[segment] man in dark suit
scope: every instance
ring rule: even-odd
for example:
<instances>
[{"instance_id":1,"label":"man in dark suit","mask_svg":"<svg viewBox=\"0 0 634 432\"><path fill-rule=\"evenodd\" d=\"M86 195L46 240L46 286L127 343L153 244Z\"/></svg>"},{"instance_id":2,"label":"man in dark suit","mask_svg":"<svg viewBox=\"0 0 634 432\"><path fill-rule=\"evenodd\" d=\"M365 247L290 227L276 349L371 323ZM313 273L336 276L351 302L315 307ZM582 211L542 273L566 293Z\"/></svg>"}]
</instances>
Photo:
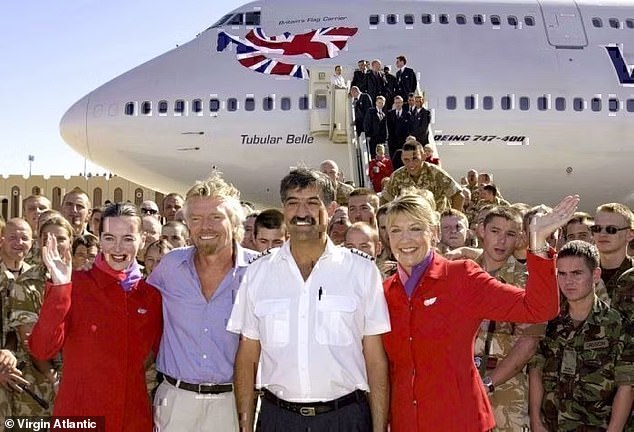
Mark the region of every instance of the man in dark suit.
<instances>
[{"instance_id":1,"label":"man in dark suit","mask_svg":"<svg viewBox=\"0 0 634 432\"><path fill-rule=\"evenodd\" d=\"M403 100L401 96L396 96L394 100L394 109L390 110L387 114L388 144L389 146L389 155L395 170L404 165L403 164L401 158L401 149L409 133L409 122L410 116L408 112L403 109Z\"/></svg>"},{"instance_id":2,"label":"man in dark suit","mask_svg":"<svg viewBox=\"0 0 634 432\"><path fill-rule=\"evenodd\" d=\"M385 76L381 68L381 61L374 59L371 64L372 68L367 75L367 92L372 100L375 101L377 96L385 96L386 86L387 84Z\"/></svg>"},{"instance_id":3,"label":"man in dark suit","mask_svg":"<svg viewBox=\"0 0 634 432\"><path fill-rule=\"evenodd\" d=\"M364 130L364 122L367 111L372 107L372 101L367 93L362 93L358 87L352 86L350 92L350 96L354 105L355 119L355 125L357 137L359 137Z\"/></svg>"},{"instance_id":4,"label":"man in dark suit","mask_svg":"<svg viewBox=\"0 0 634 432\"><path fill-rule=\"evenodd\" d=\"M385 98L382 96L377 96L375 107L369 109L366 114L364 124L365 137L368 144L371 158L374 158L376 153L376 145L387 141L387 124L386 115L383 110L385 103Z\"/></svg>"},{"instance_id":5,"label":"man in dark suit","mask_svg":"<svg viewBox=\"0 0 634 432\"><path fill-rule=\"evenodd\" d=\"M385 110L388 111L392 109L393 107L394 98L397 94L397 80L395 76L391 74L390 70L390 66L386 66L383 68L385 79L386 77L386 83L384 95L386 99L386 103Z\"/></svg>"},{"instance_id":6,"label":"man in dark suit","mask_svg":"<svg viewBox=\"0 0 634 432\"><path fill-rule=\"evenodd\" d=\"M407 98L410 93L415 93L417 89L418 83L417 76L413 69L406 66L407 62L406 57L401 55L396 58L396 65L398 69L396 73L397 89L397 94L401 96L403 99Z\"/></svg>"},{"instance_id":7,"label":"man in dark suit","mask_svg":"<svg viewBox=\"0 0 634 432\"><path fill-rule=\"evenodd\" d=\"M357 86L361 92L365 92L367 89L367 79L368 65L365 60L359 60L358 65L358 69L354 71L353 78L351 83L351 87Z\"/></svg>"},{"instance_id":8,"label":"man in dark suit","mask_svg":"<svg viewBox=\"0 0 634 432\"><path fill-rule=\"evenodd\" d=\"M424 145L429 143L428 136L428 131L431 120L431 112L423 107L424 99L422 95L415 95L415 109L410 118L410 135L415 136L418 142Z\"/></svg>"},{"instance_id":9,"label":"man in dark suit","mask_svg":"<svg viewBox=\"0 0 634 432\"><path fill-rule=\"evenodd\" d=\"M413 114L416 108L415 101L415 93L411 93L407 95L407 99L405 103L404 104L403 108L409 115Z\"/></svg>"}]
</instances>

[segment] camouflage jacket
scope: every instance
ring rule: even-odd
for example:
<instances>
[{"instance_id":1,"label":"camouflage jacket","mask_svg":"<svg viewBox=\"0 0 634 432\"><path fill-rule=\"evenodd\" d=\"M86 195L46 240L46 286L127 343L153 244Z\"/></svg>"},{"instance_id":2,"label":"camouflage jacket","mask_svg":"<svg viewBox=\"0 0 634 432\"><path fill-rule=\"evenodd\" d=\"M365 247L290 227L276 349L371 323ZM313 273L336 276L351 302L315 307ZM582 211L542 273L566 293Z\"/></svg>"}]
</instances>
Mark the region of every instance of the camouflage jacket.
<instances>
[{"instance_id":1,"label":"camouflage jacket","mask_svg":"<svg viewBox=\"0 0 634 432\"><path fill-rule=\"evenodd\" d=\"M3 345L14 351L19 363L23 365L22 370L23 378L31 383L31 390L50 404L49 409L44 409L25 393L13 393L9 395L12 415L19 416L46 416L51 414L51 408L54 397L52 385L35 367L19 335L18 328L24 325L32 325L37 321L42 302L42 295L44 284L47 278L46 268L42 265L30 266L24 262L22 273L17 277L6 268L4 264L0 264L0 290L3 302Z\"/></svg>"},{"instance_id":2,"label":"camouflage jacket","mask_svg":"<svg viewBox=\"0 0 634 432\"><path fill-rule=\"evenodd\" d=\"M634 323L634 268L631 268L620 275L616 282L616 285L612 294L612 306L616 309L626 318L630 321Z\"/></svg>"},{"instance_id":3,"label":"camouflage jacket","mask_svg":"<svg viewBox=\"0 0 634 432\"><path fill-rule=\"evenodd\" d=\"M338 204L342 206L347 206L350 193L354 190L354 187L348 184L338 181L336 187L336 195L335 199Z\"/></svg>"},{"instance_id":4,"label":"camouflage jacket","mask_svg":"<svg viewBox=\"0 0 634 432\"><path fill-rule=\"evenodd\" d=\"M595 297L593 308L587 318L579 327L575 328L565 305L560 315L548 324L545 336L532 363L534 367L542 370L544 391L542 410L549 430L566 431L574 431L579 426L607 427L611 412L613 398L619 385L631 385L634 381L634 348L632 344L630 324L613 308Z\"/></svg>"},{"instance_id":5,"label":"camouflage jacket","mask_svg":"<svg viewBox=\"0 0 634 432\"><path fill-rule=\"evenodd\" d=\"M634 258L627 257L622 263L616 273L606 283L602 278L599 282L596 288L596 293L600 300L615 308L629 319L634 318L632 315L634 307L632 303L632 291L634 288L634 273L631 272L634 267Z\"/></svg>"},{"instance_id":6,"label":"camouflage jacket","mask_svg":"<svg viewBox=\"0 0 634 432\"><path fill-rule=\"evenodd\" d=\"M393 173L388 184L384 189L382 197L382 202L389 202L395 199L403 189L410 187L414 187L431 191L435 198L437 212L441 212L449 207L449 198L462 190L459 184L445 171L441 168L435 165L427 163L423 163L422 171L416 179L410 175L405 167L401 167Z\"/></svg>"},{"instance_id":7,"label":"camouflage jacket","mask_svg":"<svg viewBox=\"0 0 634 432\"><path fill-rule=\"evenodd\" d=\"M479 200L480 189L478 184L477 183L474 185L469 184L465 187L467 187L471 193L471 202L476 204Z\"/></svg>"},{"instance_id":8,"label":"camouflage jacket","mask_svg":"<svg viewBox=\"0 0 634 432\"><path fill-rule=\"evenodd\" d=\"M32 266L43 264L41 254L41 249L37 240L38 239L34 239L32 246L24 259L26 263Z\"/></svg>"},{"instance_id":9,"label":"camouflage jacket","mask_svg":"<svg viewBox=\"0 0 634 432\"><path fill-rule=\"evenodd\" d=\"M520 336L542 336L545 328L545 324L524 324L505 322L496 322L495 329L491 343L489 357L501 359L507 356L513 347L515 343ZM503 266L498 270L494 276L499 281L519 287L524 289L528 275L526 266L511 256ZM490 320L483 320L480 326L475 343L475 355L480 356L484 354L485 343L489 329ZM476 261L481 267L483 260L483 254Z\"/></svg>"},{"instance_id":10,"label":"camouflage jacket","mask_svg":"<svg viewBox=\"0 0 634 432\"><path fill-rule=\"evenodd\" d=\"M39 280L39 276L30 265L23 263L22 273L16 277L12 272L8 270L4 263L0 263L0 292L2 296L2 346L13 350L17 350L17 354L20 354L19 343L16 347L17 335L17 329L20 325L29 324L33 324L37 321L38 315L42 302L42 296L39 288L43 285L44 280Z\"/></svg>"}]
</instances>

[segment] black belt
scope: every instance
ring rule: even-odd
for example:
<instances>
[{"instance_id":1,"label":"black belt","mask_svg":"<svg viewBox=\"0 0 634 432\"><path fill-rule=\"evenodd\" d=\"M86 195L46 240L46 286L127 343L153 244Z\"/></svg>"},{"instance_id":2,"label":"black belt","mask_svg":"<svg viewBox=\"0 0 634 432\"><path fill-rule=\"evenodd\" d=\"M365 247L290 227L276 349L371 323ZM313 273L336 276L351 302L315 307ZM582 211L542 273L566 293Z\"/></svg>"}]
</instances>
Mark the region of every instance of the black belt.
<instances>
[{"instance_id":1,"label":"black belt","mask_svg":"<svg viewBox=\"0 0 634 432\"><path fill-rule=\"evenodd\" d=\"M290 402L279 398L267 389L263 389L263 393L264 399L275 404L279 407L292 412L305 416L313 416L333 411L339 409L356 402L367 400L365 391L358 390L334 400L329 401L325 401L302 403Z\"/></svg>"},{"instance_id":2,"label":"black belt","mask_svg":"<svg viewBox=\"0 0 634 432\"><path fill-rule=\"evenodd\" d=\"M183 382L176 379L167 375L163 374L165 380L169 383L175 387L200 394L218 394L225 393L233 391L233 384L195 384Z\"/></svg>"}]
</instances>

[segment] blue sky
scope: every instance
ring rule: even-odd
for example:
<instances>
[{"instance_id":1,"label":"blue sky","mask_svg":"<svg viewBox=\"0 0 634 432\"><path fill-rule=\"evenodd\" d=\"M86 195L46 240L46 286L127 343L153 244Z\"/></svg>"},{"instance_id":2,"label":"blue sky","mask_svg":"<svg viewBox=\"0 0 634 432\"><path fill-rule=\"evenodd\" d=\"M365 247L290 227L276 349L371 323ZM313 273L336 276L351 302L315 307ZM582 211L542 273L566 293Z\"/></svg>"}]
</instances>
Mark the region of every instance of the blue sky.
<instances>
[{"instance_id":1,"label":"blue sky","mask_svg":"<svg viewBox=\"0 0 634 432\"><path fill-rule=\"evenodd\" d=\"M105 82L146 61L194 38L196 34L213 24L224 14L247 2L247 0L110 0L67 0L52 2L41 0L4 2L0 17L0 150L0 175L28 174L28 155L36 156L31 169L33 174L56 175L76 175L84 170L84 158L73 151L64 143L59 134L59 121L66 110L77 100ZM88 171L101 173L106 171L88 162Z\"/></svg>"}]
</instances>

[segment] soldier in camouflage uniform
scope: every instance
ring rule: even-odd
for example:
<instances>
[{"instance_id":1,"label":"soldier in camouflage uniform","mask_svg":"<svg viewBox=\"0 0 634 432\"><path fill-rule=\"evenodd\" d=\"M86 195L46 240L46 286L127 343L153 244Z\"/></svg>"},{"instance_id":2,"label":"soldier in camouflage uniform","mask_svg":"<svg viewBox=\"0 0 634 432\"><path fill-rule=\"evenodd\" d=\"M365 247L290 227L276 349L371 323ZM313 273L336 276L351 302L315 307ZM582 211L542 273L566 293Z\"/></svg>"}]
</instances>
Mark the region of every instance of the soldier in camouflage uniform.
<instances>
[{"instance_id":1,"label":"soldier in camouflage uniform","mask_svg":"<svg viewBox=\"0 0 634 432\"><path fill-rule=\"evenodd\" d=\"M45 279L39 274L38 267L32 267L25 263L21 274L16 277L2 264L0 264L0 286L7 290L8 309L7 326L9 330L7 334L9 344L15 346L15 354L22 369L23 378L31 384L31 390L49 403L49 408L45 409L36 402L32 397L25 393L13 393L13 415L20 416L42 416L51 414L53 398L53 385L55 378L53 374L49 375L42 374L34 364L27 351L24 344L27 335L37 320L38 314L42 301L40 290L43 285Z\"/></svg>"},{"instance_id":2,"label":"soldier in camouflage uniform","mask_svg":"<svg viewBox=\"0 0 634 432\"><path fill-rule=\"evenodd\" d=\"M23 378L29 382L31 390L49 403L49 408L44 408L25 392L12 392L8 397L12 405L12 415L21 416L41 416L50 415L53 397L52 384L55 380L52 372L44 374L39 371L49 371L49 362L39 362L37 368L27 352L24 342L29 332L36 321L42 300L41 290L44 280L36 270L24 261L31 244L30 227L26 222L20 219L13 219L8 222L0 253L2 260L0 267L0 291L3 297L3 313L2 317L3 341L3 346L10 349L14 352L22 371Z\"/></svg>"},{"instance_id":3,"label":"soldier in camouflage uniform","mask_svg":"<svg viewBox=\"0 0 634 432\"><path fill-rule=\"evenodd\" d=\"M601 282L597 288L597 296L619 310L619 305L614 303L614 293L621 275L634 266L634 259L627 256L627 243L634 238L634 215L630 209L619 203L608 203L598 207L595 216L594 225L590 227L594 241L599 251L601 268Z\"/></svg>"},{"instance_id":4,"label":"soldier in camouflage uniform","mask_svg":"<svg viewBox=\"0 0 634 432\"><path fill-rule=\"evenodd\" d=\"M634 322L634 268L631 268L622 274L618 279L613 294L614 303L612 306L616 308L622 315L630 321Z\"/></svg>"},{"instance_id":5,"label":"soldier in camouflage uniform","mask_svg":"<svg viewBox=\"0 0 634 432\"><path fill-rule=\"evenodd\" d=\"M528 382L524 367L532 357L545 328L544 324L522 324L506 322L495 322L484 320L479 329L475 343L475 361L487 388L496 422L496 431L511 432L527 431L529 426L528 407ZM522 234L521 216L516 212L508 208L494 207L487 215L483 223L483 251L476 262L494 278L524 289L527 278L526 267L514 259L513 253Z\"/></svg>"},{"instance_id":6,"label":"soldier in camouflage uniform","mask_svg":"<svg viewBox=\"0 0 634 432\"><path fill-rule=\"evenodd\" d=\"M395 171L390 178L388 185L384 189L381 199L383 203L391 201L399 195L403 189L414 187L420 189L428 190L433 193L436 203L436 211L441 212L451 207L461 211L464 200L461 186L444 170L433 164L425 163L421 144L417 142L407 142L403 145L402 156L404 166Z\"/></svg>"},{"instance_id":7,"label":"soldier in camouflage uniform","mask_svg":"<svg viewBox=\"0 0 634 432\"><path fill-rule=\"evenodd\" d=\"M554 431L591 431L622 430L629 416L632 400L632 385L634 381L634 349L631 324L614 309L596 297L594 288L600 277L598 249L586 242L575 240L563 246L558 256L557 264L559 288L566 299L559 316L548 324L546 334L532 363L531 376L531 426L533 432Z\"/></svg>"},{"instance_id":8,"label":"soldier in camouflage uniform","mask_svg":"<svg viewBox=\"0 0 634 432\"><path fill-rule=\"evenodd\" d=\"M32 246L25 260L28 264L35 265L41 263L40 254L40 248L37 239L37 234L39 231L39 225L38 223L40 215L51 209L51 203L49 199L41 195L30 195L22 201L23 211L23 218L28 222L32 229L34 241Z\"/></svg>"},{"instance_id":9,"label":"soldier in camouflage uniform","mask_svg":"<svg viewBox=\"0 0 634 432\"><path fill-rule=\"evenodd\" d=\"M11 398L14 389L20 392L19 385L28 385L28 382L23 379L21 373L17 368L17 359L10 350L2 349L0 352L0 362L2 366L0 369L0 421L8 417L13 415L12 409Z\"/></svg>"},{"instance_id":10,"label":"soldier in camouflage uniform","mask_svg":"<svg viewBox=\"0 0 634 432\"><path fill-rule=\"evenodd\" d=\"M478 171L471 169L467 173L467 183L466 187L468 188L471 193L471 199L473 203L477 203L479 196Z\"/></svg>"},{"instance_id":11,"label":"soldier in camouflage uniform","mask_svg":"<svg viewBox=\"0 0 634 432\"><path fill-rule=\"evenodd\" d=\"M331 180L336 189L335 200L341 206L347 206L350 193L354 190L354 187L343 182L343 175L339 169L338 165L333 160L325 160L320 165L320 171L328 176Z\"/></svg>"},{"instance_id":12,"label":"soldier in camouflage uniform","mask_svg":"<svg viewBox=\"0 0 634 432\"><path fill-rule=\"evenodd\" d=\"M617 280L616 287L613 293L613 297L614 301L612 306L617 309L624 319L628 320L630 328L630 335L634 334L634 268L631 268L623 273ZM634 432L634 412L632 412L629 422L625 430L627 432Z\"/></svg>"}]
</instances>

